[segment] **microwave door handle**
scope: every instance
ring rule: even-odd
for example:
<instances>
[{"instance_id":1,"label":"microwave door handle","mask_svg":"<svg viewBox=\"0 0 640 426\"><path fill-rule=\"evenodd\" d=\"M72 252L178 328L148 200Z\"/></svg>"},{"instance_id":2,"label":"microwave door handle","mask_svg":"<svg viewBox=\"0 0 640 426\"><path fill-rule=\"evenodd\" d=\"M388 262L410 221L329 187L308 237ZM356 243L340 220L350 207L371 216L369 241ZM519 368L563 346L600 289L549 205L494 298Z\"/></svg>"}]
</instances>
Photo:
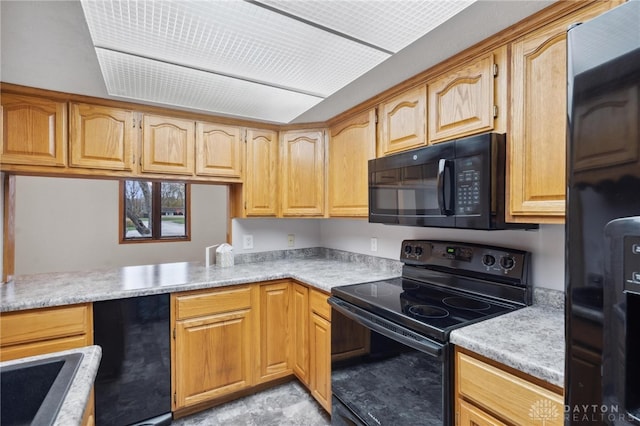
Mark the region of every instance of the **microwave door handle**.
<instances>
[{"instance_id":1,"label":"microwave door handle","mask_svg":"<svg viewBox=\"0 0 640 426\"><path fill-rule=\"evenodd\" d=\"M442 215L448 216L453 214L452 209L446 205L445 190L446 192L445 176L447 169L449 169L450 160L440 159L438 165L437 183L438 203L439 208Z\"/></svg>"}]
</instances>

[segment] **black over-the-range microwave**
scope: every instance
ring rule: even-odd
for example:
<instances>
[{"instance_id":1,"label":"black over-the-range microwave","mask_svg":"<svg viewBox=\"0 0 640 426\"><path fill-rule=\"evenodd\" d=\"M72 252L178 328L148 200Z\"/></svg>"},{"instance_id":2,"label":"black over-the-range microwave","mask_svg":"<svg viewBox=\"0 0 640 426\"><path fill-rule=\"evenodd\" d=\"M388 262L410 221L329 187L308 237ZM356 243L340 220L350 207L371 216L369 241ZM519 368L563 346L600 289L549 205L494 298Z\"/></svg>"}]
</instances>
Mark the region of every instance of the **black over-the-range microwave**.
<instances>
[{"instance_id":1,"label":"black over-the-range microwave","mask_svg":"<svg viewBox=\"0 0 640 426\"><path fill-rule=\"evenodd\" d=\"M538 224L510 223L505 222L505 163L506 159L505 134L486 133L374 159L368 161L369 185L369 222L413 226L456 228L487 230L512 229L536 229Z\"/></svg>"}]
</instances>

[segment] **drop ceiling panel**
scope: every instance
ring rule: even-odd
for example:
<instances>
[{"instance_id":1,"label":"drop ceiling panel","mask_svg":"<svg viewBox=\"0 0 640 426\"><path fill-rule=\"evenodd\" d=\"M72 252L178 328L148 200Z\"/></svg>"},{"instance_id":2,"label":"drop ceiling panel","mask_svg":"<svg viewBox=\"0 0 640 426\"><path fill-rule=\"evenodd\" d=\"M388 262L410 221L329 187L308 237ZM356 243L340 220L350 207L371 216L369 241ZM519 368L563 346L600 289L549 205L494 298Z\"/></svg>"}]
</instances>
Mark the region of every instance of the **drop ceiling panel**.
<instances>
[{"instance_id":1,"label":"drop ceiling panel","mask_svg":"<svg viewBox=\"0 0 640 426\"><path fill-rule=\"evenodd\" d=\"M92 38L95 46L203 70L210 70L216 73L326 97L385 60L390 55L247 2L234 0L222 1L182 1L178 2L158 1L85 1L82 4Z\"/></svg>"},{"instance_id":2,"label":"drop ceiling panel","mask_svg":"<svg viewBox=\"0 0 640 426\"><path fill-rule=\"evenodd\" d=\"M383 0L303 1L281 0L257 0L258 2L323 26L395 53L402 49L441 24L473 3L476 0Z\"/></svg>"},{"instance_id":3,"label":"drop ceiling panel","mask_svg":"<svg viewBox=\"0 0 640 426\"><path fill-rule=\"evenodd\" d=\"M275 122L288 122L321 101L321 98L206 72L177 66L149 59L102 49L96 49L100 65L109 93L115 96L164 104L199 109L221 114Z\"/></svg>"}]
</instances>

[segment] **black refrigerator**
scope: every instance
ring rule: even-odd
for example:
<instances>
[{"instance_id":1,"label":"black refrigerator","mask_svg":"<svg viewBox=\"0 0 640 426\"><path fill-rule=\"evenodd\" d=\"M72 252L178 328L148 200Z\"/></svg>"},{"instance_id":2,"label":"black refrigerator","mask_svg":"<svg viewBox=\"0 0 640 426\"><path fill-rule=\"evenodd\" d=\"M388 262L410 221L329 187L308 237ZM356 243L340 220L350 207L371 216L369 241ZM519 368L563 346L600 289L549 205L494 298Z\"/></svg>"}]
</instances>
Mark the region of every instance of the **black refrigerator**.
<instances>
[{"instance_id":1,"label":"black refrigerator","mask_svg":"<svg viewBox=\"0 0 640 426\"><path fill-rule=\"evenodd\" d=\"M594 19L569 29L567 34L568 114L566 257L566 310L565 425L640 425L640 91L640 0L631 0Z\"/></svg>"}]
</instances>

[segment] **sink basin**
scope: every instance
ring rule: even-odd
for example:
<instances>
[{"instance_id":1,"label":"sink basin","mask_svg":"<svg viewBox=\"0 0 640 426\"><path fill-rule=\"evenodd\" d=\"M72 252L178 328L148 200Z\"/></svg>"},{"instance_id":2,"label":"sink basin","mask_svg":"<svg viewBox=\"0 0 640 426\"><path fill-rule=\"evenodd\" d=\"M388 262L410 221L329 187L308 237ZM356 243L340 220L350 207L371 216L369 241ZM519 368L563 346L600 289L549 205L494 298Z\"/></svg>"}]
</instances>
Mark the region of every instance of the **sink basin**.
<instances>
[{"instance_id":1,"label":"sink basin","mask_svg":"<svg viewBox=\"0 0 640 426\"><path fill-rule=\"evenodd\" d=\"M55 356L11 365L0 368L0 426L29 425L52 425L58 413L83 356L80 352L61 356Z\"/></svg>"}]
</instances>

